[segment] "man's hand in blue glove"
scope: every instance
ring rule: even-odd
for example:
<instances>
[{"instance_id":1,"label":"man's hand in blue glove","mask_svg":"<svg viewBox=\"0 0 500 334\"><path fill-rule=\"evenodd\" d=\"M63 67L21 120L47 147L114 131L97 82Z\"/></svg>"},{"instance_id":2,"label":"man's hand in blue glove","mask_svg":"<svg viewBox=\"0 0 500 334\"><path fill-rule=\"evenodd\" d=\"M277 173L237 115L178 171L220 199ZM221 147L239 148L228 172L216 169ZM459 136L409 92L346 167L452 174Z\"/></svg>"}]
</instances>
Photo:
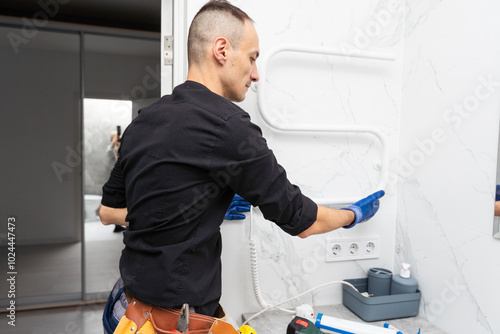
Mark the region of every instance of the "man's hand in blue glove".
<instances>
[{"instance_id":1,"label":"man's hand in blue glove","mask_svg":"<svg viewBox=\"0 0 500 334\"><path fill-rule=\"evenodd\" d=\"M235 195L225 215L224 219L227 220L241 220L245 219L245 215L238 212L249 212L250 210L250 203L245 200L240 196L239 195Z\"/></svg>"},{"instance_id":2,"label":"man's hand in blue glove","mask_svg":"<svg viewBox=\"0 0 500 334\"><path fill-rule=\"evenodd\" d=\"M365 222L366 221L373 217L379 208L379 199L386 194L382 189L365 198L353 204L346 208L342 208L342 210L350 210L354 212L356 217L354 222L348 226L343 227L345 228L353 228L356 224Z\"/></svg>"}]
</instances>

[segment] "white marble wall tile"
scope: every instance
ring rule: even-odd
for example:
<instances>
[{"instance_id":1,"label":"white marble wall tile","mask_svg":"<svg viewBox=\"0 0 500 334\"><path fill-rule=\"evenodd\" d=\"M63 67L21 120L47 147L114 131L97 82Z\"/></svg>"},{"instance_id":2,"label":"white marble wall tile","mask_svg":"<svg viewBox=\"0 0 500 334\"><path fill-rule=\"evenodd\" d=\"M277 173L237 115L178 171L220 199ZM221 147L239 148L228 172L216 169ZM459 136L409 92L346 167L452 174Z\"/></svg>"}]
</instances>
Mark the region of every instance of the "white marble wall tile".
<instances>
[{"instance_id":1,"label":"white marble wall tile","mask_svg":"<svg viewBox=\"0 0 500 334\"><path fill-rule=\"evenodd\" d=\"M422 295L420 311L420 316L424 316L436 325L450 333L472 332L477 333L497 333L498 325L495 319L498 307L499 292L494 288L500 276L500 268L496 261L490 256L482 256L483 253L497 253L498 241L486 235L448 225L443 225L421 217L412 217L411 226L403 233L397 233L401 239L397 241L396 261L401 262L406 261L412 264L411 271L413 276L417 278ZM470 314L470 317L456 317L460 314ZM400 234L405 235L402 239Z\"/></svg>"},{"instance_id":2,"label":"white marble wall tile","mask_svg":"<svg viewBox=\"0 0 500 334\"><path fill-rule=\"evenodd\" d=\"M500 276L498 265L490 263L500 251L500 242L492 238L493 208L493 193L496 180L496 169L500 106L500 23L495 15L500 9L500 3L493 1L406 1L406 15L400 148L399 163L408 167L400 175L398 187L398 218L395 265L404 260L411 263L422 292L421 314L441 328L450 333L495 333L499 331L500 323L496 315L500 306L499 295L494 289Z\"/></svg>"},{"instance_id":3,"label":"white marble wall tile","mask_svg":"<svg viewBox=\"0 0 500 334\"><path fill-rule=\"evenodd\" d=\"M496 170L500 91L495 82L500 81L499 3L491 0L471 1L365 1L361 2L240 0L234 2L254 18L260 37L262 55L275 44L288 42L341 47L350 52L370 49L392 52L398 57L396 62L384 65L326 57L305 57L301 60L292 55L280 55L269 75L270 84L269 103L290 122L328 122L371 125L379 128L389 137L391 157L391 179L379 213L371 222L350 231L335 231L331 236L381 235L382 251L379 259L324 264L323 259L325 236L301 240L287 236L274 226L258 218L254 234L258 244L260 276L264 299L275 302L324 281L364 275L373 265L399 270L401 261L409 262L422 290L421 314L449 333L497 333L500 329L497 315L500 299L489 290L500 277L498 266L489 263L500 250L500 242L491 238L493 191ZM365 192L378 180L379 173L371 166L381 151L377 141L365 136L300 136L275 133L264 123L257 112L255 91L251 91L242 106L262 128L269 144L296 183L310 196L335 196L346 193L350 196ZM251 288L248 255L248 218L243 225L231 223L224 227L224 289L223 302L234 316L259 309ZM340 287L332 287L313 294L301 300L320 304L337 303L341 300ZM204 1L188 2L188 13L192 17ZM455 105L461 105L465 112L457 113ZM382 29L376 30L376 22L383 23Z\"/></svg>"},{"instance_id":4,"label":"white marble wall tile","mask_svg":"<svg viewBox=\"0 0 500 334\"><path fill-rule=\"evenodd\" d=\"M253 18L260 38L261 55L257 66L273 46L282 43L293 43L304 45L338 47L350 52L373 50L394 54L397 60L393 62L354 60L344 57L334 57L282 54L273 59L268 74L268 104L271 109L291 124L352 124L367 125L377 128L387 136L391 161L389 166L392 177L378 214L374 219L351 230L342 229L323 236L317 236L304 240L289 236L271 223L257 217L253 234L257 243L261 289L264 299L270 303L281 301L315 286L329 281L363 277L370 267L385 267L392 270L394 255L394 240L396 217L396 183L401 91L403 12L402 1L337 2L325 1L254 1L234 1ZM269 145L287 171L291 181L300 187L310 197L363 197L374 191L381 177L380 170L374 167L381 159L381 145L373 135L359 134L322 134L304 135L273 132L258 113L256 101L259 87L255 90L250 90L245 101L241 105L262 128ZM380 236L380 257L376 259L325 263L325 245L327 236L341 237L368 236ZM259 310L252 291L248 269L244 281L237 284L229 283L233 267L225 266L223 302L226 308L246 312ZM307 302L317 305L339 304L342 299L340 286L331 286L316 291L294 303ZM227 264L234 248L229 249L225 241L223 262ZM244 234L231 236L247 240L248 226ZM234 300L240 297L245 300L244 305ZM224 237L232 238L223 228ZM247 242L243 241L241 248L247 248ZM248 263L248 258L241 258L242 263Z\"/></svg>"}]
</instances>

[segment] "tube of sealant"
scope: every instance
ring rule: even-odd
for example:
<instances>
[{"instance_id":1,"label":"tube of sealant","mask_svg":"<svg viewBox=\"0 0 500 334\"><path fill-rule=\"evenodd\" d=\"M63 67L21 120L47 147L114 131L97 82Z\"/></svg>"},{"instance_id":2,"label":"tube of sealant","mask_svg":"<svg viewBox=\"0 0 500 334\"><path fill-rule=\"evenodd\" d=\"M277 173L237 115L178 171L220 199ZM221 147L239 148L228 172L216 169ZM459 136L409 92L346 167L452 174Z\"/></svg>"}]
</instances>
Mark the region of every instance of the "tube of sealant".
<instances>
[{"instance_id":1,"label":"tube of sealant","mask_svg":"<svg viewBox=\"0 0 500 334\"><path fill-rule=\"evenodd\" d=\"M318 313L318 315L315 324L318 328L330 331L337 333L348 334L394 334L399 333L392 329L382 327L378 327L361 323L332 317L323 315L322 313Z\"/></svg>"},{"instance_id":2,"label":"tube of sealant","mask_svg":"<svg viewBox=\"0 0 500 334\"><path fill-rule=\"evenodd\" d=\"M393 326L388 323L384 323L383 327L386 328L392 329L397 331L397 334L403 334L403 333Z\"/></svg>"}]
</instances>

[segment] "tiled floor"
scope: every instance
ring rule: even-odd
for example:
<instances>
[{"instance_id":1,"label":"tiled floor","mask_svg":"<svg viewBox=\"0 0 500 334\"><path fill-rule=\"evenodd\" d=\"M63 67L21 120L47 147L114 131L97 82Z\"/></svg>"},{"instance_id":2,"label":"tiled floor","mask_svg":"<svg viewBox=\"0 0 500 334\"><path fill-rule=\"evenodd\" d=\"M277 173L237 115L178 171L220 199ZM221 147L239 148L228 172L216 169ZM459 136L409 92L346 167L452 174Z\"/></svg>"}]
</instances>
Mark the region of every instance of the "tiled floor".
<instances>
[{"instance_id":1,"label":"tiled floor","mask_svg":"<svg viewBox=\"0 0 500 334\"><path fill-rule=\"evenodd\" d=\"M20 311L15 314L15 327L8 324L9 320L4 312L0 314L0 333L5 334L103 334L102 319L102 313L104 308L104 304L91 304L89 305L29 311Z\"/></svg>"},{"instance_id":2,"label":"tiled floor","mask_svg":"<svg viewBox=\"0 0 500 334\"><path fill-rule=\"evenodd\" d=\"M81 293L81 243L70 243L66 244L23 246L16 247L17 267L18 273L16 279L16 301L19 305L23 299L45 298L45 296L59 296L76 295L76 300ZM9 325L9 319L6 313L0 313L0 334L103 334L102 319L104 303L79 306L40 309L28 311L17 311L15 315L15 327ZM122 233L113 233L113 228L109 226L104 226L98 222L87 222L85 226L86 252L86 276L87 292L100 297L96 299L105 299L119 275L118 264L123 246ZM3 277L7 274L4 272L0 274L0 291L8 291L7 281ZM0 252L0 259L6 259L6 247L1 247ZM4 293L0 298L4 303L8 293Z\"/></svg>"},{"instance_id":3,"label":"tiled floor","mask_svg":"<svg viewBox=\"0 0 500 334\"><path fill-rule=\"evenodd\" d=\"M16 246L16 297L18 305L25 306L30 305L29 301L24 301L23 299L43 298L47 296L81 295L82 284L81 265L82 246L80 242L57 244L21 246ZM112 226L104 226L99 222L86 222L85 227L86 279L86 293L105 295L111 290L119 275L118 265L121 252L124 246L122 240L122 233L113 233ZM7 271L0 272L0 291L8 291ZM0 264L7 259L7 247L0 247ZM9 301L6 301L7 294L1 294L0 299L2 307Z\"/></svg>"}]
</instances>

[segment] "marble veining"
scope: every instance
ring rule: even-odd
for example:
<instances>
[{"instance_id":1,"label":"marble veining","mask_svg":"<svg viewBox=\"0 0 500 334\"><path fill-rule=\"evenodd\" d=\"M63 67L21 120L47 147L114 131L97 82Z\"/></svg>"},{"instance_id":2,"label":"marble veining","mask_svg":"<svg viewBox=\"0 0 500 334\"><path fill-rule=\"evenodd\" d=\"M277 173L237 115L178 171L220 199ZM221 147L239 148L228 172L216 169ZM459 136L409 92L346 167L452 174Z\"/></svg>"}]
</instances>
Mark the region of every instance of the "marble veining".
<instances>
[{"instance_id":1,"label":"marble veining","mask_svg":"<svg viewBox=\"0 0 500 334\"><path fill-rule=\"evenodd\" d=\"M423 292L419 316L448 333L500 333L500 293L496 288L500 274L500 262L494 259L500 252L500 241L492 238L493 208L500 116L500 39L499 2L492 0L473 1L433 0L415 1L372 0L366 1L240 0L235 2L253 18L260 38L261 60L273 46L283 43L335 47L345 51L346 57L309 56L284 53L274 59L267 75L267 102L275 120L283 124L361 124L376 127L388 137L390 157L390 177L380 211L373 220L351 230L340 230L303 240L287 236L279 229L256 214L253 234L258 246L260 282L264 299L277 302L326 281L363 277L372 266L385 267L398 273L402 261L409 262ZM369 136L346 134L327 134L301 135L274 132L260 117L256 102L259 89L258 83L241 105L261 128L270 146L294 183L310 197L353 196L364 193L377 184L380 176L375 166L380 158L380 144ZM252 291L248 260L248 217L245 225L224 226L224 306L238 315L259 310ZM326 238L380 235L381 253L379 259L325 263L324 258ZM341 300L340 288L333 286L316 291L306 298L318 305L338 304ZM370 50L397 55L395 62L379 62L348 58L349 54ZM188 2L190 16L194 14L204 1ZM234 279L236 269L244 268L238 280Z\"/></svg>"}]
</instances>

